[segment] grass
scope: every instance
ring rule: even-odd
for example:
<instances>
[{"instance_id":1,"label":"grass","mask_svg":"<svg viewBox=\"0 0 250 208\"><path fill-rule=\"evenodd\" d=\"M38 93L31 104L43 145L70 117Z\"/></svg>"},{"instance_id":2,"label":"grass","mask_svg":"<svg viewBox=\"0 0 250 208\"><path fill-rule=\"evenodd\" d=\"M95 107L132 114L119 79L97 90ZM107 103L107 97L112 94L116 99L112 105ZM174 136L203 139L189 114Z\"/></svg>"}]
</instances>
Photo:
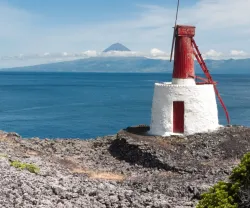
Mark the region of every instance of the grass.
<instances>
[{"instance_id":1,"label":"grass","mask_svg":"<svg viewBox=\"0 0 250 208\"><path fill-rule=\"evenodd\" d=\"M9 155L0 153L0 158L7 158L8 156Z\"/></svg>"},{"instance_id":2,"label":"grass","mask_svg":"<svg viewBox=\"0 0 250 208\"><path fill-rule=\"evenodd\" d=\"M25 169L32 173L38 174L40 172L40 168L34 164L23 163L19 161L12 161L11 160L10 165L16 168L21 170L25 170Z\"/></svg>"}]
</instances>

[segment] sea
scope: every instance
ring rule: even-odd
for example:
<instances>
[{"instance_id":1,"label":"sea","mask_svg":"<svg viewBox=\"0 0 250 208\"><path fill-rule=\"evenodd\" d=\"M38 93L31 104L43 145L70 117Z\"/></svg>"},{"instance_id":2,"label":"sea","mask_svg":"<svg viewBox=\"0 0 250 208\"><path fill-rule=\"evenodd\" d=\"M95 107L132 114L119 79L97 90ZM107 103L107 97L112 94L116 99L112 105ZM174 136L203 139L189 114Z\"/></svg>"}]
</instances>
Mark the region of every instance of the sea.
<instances>
[{"instance_id":1,"label":"sea","mask_svg":"<svg viewBox=\"0 0 250 208\"><path fill-rule=\"evenodd\" d=\"M161 73L66 73L58 72L54 73L38 72L0 72L0 129L9 132L16 132L25 138L37 137L44 138L76 138L85 139L114 134L121 129L131 126L141 124L150 124L152 100L155 82L171 81L171 74ZM218 89L228 109L231 120L231 124L250 126L250 75L239 75L221 74L219 75L213 75L214 80L218 82ZM222 125L226 125L226 117L219 103L219 120Z\"/></svg>"}]
</instances>

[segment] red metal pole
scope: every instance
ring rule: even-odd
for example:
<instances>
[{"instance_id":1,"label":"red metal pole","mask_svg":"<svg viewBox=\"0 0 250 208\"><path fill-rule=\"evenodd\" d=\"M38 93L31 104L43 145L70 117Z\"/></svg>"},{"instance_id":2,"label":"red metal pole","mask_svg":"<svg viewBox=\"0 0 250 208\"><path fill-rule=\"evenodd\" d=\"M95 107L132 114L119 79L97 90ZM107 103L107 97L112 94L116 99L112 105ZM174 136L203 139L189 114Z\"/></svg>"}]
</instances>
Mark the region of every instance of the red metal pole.
<instances>
[{"instance_id":1,"label":"red metal pole","mask_svg":"<svg viewBox=\"0 0 250 208\"><path fill-rule=\"evenodd\" d=\"M212 78L206 65L198 48L198 47L193 38L192 39L192 44L194 48L194 54L203 71L206 76L208 80L208 83L213 84L214 88L214 90L219 100L226 115L227 121L229 125L230 123L230 119L229 114L225 105L223 101L215 84L215 83Z\"/></svg>"}]
</instances>

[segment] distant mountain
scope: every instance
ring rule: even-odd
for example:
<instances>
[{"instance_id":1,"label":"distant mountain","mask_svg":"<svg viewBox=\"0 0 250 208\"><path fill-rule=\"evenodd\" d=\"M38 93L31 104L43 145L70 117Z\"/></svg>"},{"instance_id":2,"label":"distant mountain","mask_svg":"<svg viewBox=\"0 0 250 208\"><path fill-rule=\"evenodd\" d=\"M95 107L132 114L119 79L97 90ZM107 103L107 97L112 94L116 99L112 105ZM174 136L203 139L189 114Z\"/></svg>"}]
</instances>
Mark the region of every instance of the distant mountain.
<instances>
[{"instance_id":1,"label":"distant mountain","mask_svg":"<svg viewBox=\"0 0 250 208\"><path fill-rule=\"evenodd\" d=\"M130 49L129 49L123 45L119 43L114 43L116 44L113 44L102 52L116 51L130 51Z\"/></svg>"},{"instance_id":2,"label":"distant mountain","mask_svg":"<svg viewBox=\"0 0 250 208\"><path fill-rule=\"evenodd\" d=\"M30 71L53 72L112 72L116 73L125 72L138 72L142 73L153 72L162 72L171 73L173 68L172 61L171 64L168 60L152 59L141 57L92 57L94 58L79 59L79 60L45 64L33 66L21 67L5 69L1 69L1 71ZM236 60L232 59L227 60L205 60L206 64L208 68L212 74L250 74L250 59L238 59ZM200 67L196 61L195 63L196 73L201 73L202 71Z\"/></svg>"},{"instance_id":3,"label":"distant mountain","mask_svg":"<svg viewBox=\"0 0 250 208\"><path fill-rule=\"evenodd\" d=\"M222 73L235 74L250 74L250 60L249 58L247 59L237 59L219 60L205 60L207 66L210 71L214 73L219 73L224 74ZM196 64L197 66L197 63Z\"/></svg>"},{"instance_id":4,"label":"distant mountain","mask_svg":"<svg viewBox=\"0 0 250 208\"><path fill-rule=\"evenodd\" d=\"M165 72L172 69L169 66L169 62L162 60L158 60L141 57L92 57L94 58L89 58L63 62L44 64L33 66L20 67L5 69L1 69L1 71L31 71L52 72L119 72Z\"/></svg>"}]
</instances>

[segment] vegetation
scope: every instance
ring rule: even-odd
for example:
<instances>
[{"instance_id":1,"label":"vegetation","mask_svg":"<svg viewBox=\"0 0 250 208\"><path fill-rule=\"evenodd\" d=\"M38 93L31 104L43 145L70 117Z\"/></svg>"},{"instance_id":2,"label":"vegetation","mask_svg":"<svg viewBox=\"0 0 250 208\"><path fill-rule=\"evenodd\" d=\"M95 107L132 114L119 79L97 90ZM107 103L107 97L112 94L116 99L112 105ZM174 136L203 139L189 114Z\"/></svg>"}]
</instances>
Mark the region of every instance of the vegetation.
<instances>
[{"instance_id":1,"label":"vegetation","mask_svg":"<svg viewBox=\"0 0 250 208\"><path fill-rule=\"evenodd\" d=\"M229 179L229 182L219 182L211 188L208 192L203 194L202 198L196 208L237 208L250 207L250 152L243 156L240 164L233 170L232 174Z\"/></svg>"},{"instance_id":2,"label":"vegetation","mask_svg":"<svg viewBox=\"0 0 250 208\"><path fill-rule=\"evenodd\" d=\"M40 172L40 168L33 164L23 163L19 161L11 161L10 165L18 169L23 170L25 169L32 173L38 174Z\"/></svg>"},{"instance_id":3,"label":"vegetation","mask_svg":"<svg viewBox=\"0 0 250 208\"><path fill-rule=\"evenodd\" d=\"M0 153L0 158L7 158L8 156L9 155L3 154Z\"/></svg>"}]
</instances>

